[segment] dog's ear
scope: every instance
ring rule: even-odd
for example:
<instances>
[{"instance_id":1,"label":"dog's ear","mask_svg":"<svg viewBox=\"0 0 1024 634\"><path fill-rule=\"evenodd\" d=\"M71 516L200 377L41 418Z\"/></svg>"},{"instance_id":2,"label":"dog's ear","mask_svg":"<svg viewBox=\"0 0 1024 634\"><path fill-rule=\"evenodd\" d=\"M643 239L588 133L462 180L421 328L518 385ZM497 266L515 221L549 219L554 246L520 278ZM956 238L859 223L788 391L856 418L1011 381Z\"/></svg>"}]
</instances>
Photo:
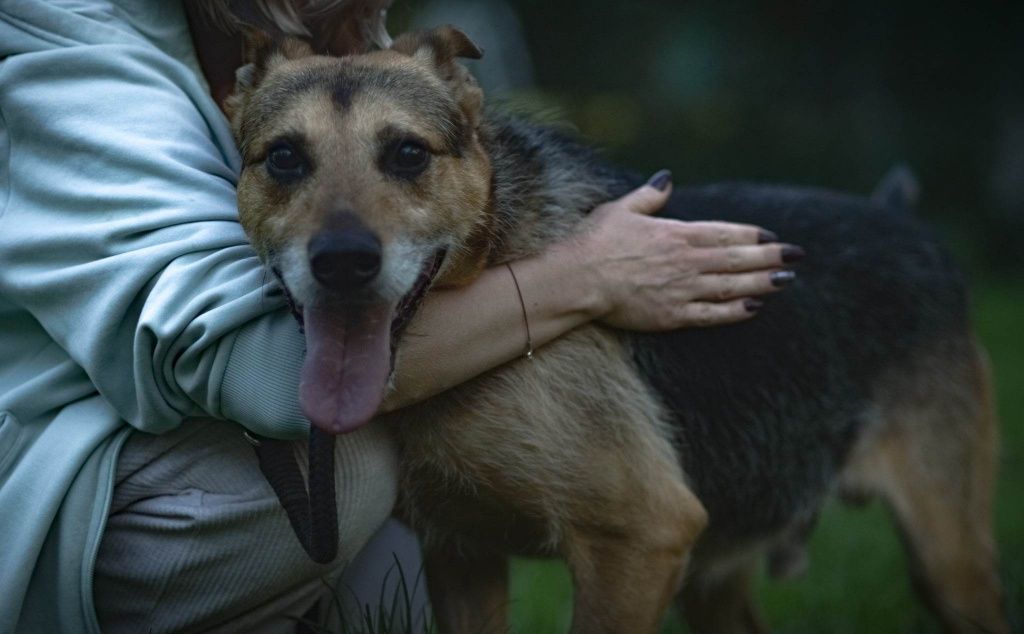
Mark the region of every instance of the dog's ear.
<instances>
[{"instance_id":1,"label":"dog's ear","mask_svg":"<svg viewBox=\"0 0 1024 634\"><path fill-rule=\"evenodd\" d=\"M243 27L245 65L239 70L237 90L249 90L259 83L270 68L281 61L300 59L314 54L312 47L305 41L295 37L271 34L264 30L253 27Z\"/></svg>"},{"instance_id":2,"label":"dog's ear","mask_svg":"<svg viewBox=\"0 0 1024 634\"><path fill-rule=\"evenodd\" d=\"M234 116L253 89L261 83L270 68L283 61L303 58L314 54L310 45L303 40L293 37L273 34L261 28L244 26L242 30L244 41L244 58L247 62L235 71L236 83L231 95L225 100L224 108L230 120Z\"/></svg>"},{"instance_id":3,"label":"dog's ear","mask_svg":"<svg viewBox=\"0 0 1024 634\"><path fill-rule=\"evenodd\" d=\"M415 31L401 35L394 42L392 50L415 58L432 67L441 79L445 81L452 90L461 108L474 128L479 122L483 99L483 93L472 74L456 60L459 58L480 59L484 52L463 32L452 26L443 26L434 29Z\"/></svg>"},{"instance_id":4,"label":"dog's ear","mask_svg":"<svg viewBox=\"0 0 1024 634\"><path fill-rule=\"evenodd\" d=\"M449 25L433 29L413 31L402 35L394 41L392 49L410 56L423 56L424 61L429 60L439 69L444 69L451 65L458 58L479 59L483 57L483 52L465 33Z\"/></svg>"}]
</instances>

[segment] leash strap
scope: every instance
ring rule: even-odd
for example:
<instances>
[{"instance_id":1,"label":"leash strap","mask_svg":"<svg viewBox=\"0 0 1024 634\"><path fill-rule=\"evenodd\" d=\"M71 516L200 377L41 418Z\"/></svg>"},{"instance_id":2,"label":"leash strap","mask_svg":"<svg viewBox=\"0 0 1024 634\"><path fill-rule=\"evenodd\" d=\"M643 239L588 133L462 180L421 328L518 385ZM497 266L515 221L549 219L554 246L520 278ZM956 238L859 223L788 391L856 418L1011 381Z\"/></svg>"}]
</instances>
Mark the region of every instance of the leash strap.
<instances>
[{"instance_id":1,"label":"leash strap","mask_svg":"<svg viewBox=\"0 0 1024 634\"><path fill-rule=\"evenodd\" d=\"M246 431L245 436L255 449L261 470L277 496L301 545L313 562L326 565L336 558L338 549L338 528L334 471L334 436L314 427L309 435L308 466L309 479L308 490L290 442L258 437Z\"/></svg>"}]
</instances>

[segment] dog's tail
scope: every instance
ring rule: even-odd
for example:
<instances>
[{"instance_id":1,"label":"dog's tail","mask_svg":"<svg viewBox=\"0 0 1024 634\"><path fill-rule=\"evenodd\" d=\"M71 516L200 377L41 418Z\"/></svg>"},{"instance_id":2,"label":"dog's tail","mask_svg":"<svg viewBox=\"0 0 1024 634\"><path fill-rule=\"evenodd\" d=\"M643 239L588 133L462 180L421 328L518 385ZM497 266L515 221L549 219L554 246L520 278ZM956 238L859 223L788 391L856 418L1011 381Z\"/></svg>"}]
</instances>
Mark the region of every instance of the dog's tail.
<instances>
[{"instance_id":1,"label":"dog's tail","mask_svg":"<svg viewBox=\"0 0 1024 634\"><path fill-rule=\"evenodd\" d=\"M871 201L875 204L882 207L898 209L909 213L914 211L918 204L920 189L918 181L912 170L906 164L897 164L889 170L876 187L871 196Z\"/></svg>"}]
</instances>

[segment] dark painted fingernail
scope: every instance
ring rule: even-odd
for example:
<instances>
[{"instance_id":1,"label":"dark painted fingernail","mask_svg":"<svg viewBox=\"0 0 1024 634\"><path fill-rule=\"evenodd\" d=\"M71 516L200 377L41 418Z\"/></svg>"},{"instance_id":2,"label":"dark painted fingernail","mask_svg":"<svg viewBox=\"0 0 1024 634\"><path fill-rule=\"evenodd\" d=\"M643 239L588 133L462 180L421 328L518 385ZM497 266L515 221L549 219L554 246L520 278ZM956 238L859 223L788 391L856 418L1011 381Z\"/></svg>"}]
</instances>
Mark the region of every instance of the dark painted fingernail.
<instances>
[{"instance_id":1,"label":"dark painted fingernail","mask_svg":"<svg viewBox=\"0 0 1024 634\"><path fill-rule=\"evenodd\" d=\"M806 253L804 249L795 245L786 245L781 250L782 261L785 263L791 263L799 261L805 257Z\"/></svg>"},{"instance_id":2,"label":"dark painted fingernail","mask_svg":"<svg viewBox=\"0 0 1024 634\"><path fill-rule=\"evenodd\" d=\"M759 309L763 307L764 302L756 299L746 299L743 303L746 310L751 313L756 313Z\"/></svg>"},{"instance_id":3,"label":"dark painted fingernail","mask_svg":"<svg viewBox=\"0 0 1024 634\"><path fill-rule=\"evenodd\" d=\"M786 286L794 281L796 275L793 271L787 270L783 270L781 271L777 271L771 274L770 279L773 286L780 287Z\"/></svg>"},{"instance_id":4,"label":"dark painted fingernail","mask_svg":"<svg viewBox=\"0 0 1024 634\"><path fill-rule=\"evenodd\" d=\"M672 175L670 170L665 169L658 172L651 177L647 184L652 187L660 191L665 191L672 179Z\"/></svg>"},{"instance_id":5,"label":"dark painted fingernail","mask_svg":"<svg viewBox=\"0 0 1024 634\"><path fill-rule=\"evenodd\" d=\"M776 242L778 241L778 236L773 232L761 229L758 234L758 241L760 244Z\"/></svg>"}]
</instances>

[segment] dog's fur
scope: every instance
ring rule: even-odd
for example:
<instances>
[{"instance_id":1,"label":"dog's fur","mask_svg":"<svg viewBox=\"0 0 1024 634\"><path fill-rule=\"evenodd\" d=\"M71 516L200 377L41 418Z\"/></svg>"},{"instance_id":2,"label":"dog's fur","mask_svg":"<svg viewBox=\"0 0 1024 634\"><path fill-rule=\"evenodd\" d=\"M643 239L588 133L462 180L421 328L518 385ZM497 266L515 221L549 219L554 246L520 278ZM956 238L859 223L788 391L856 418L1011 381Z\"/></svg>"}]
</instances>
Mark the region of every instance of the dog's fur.
<instances>
[{"instance_id":1,"label":"dog's fur","mask_svg":"<svg viewBox=\"0 0 1024 634\"><path fill-rule=\"evenodd\" d=\"M827 495L883 498L903 534L918 587L948 629L1005 632L990 522L997 439L986 359L970 332L963 278L941 246L902 206L907 196L888 186L877 202L822 190L735 184L677 189L663 215L680 219L721 219L765 226L809 252L793 287L769 300L757 318L736 326L633 335L590 323L537 350L533 360L517 360L423 403L373 421L394 428L402 450L400 515L422 536L434 612L445 631L504 631L508 554L561 556L567 560L575 585L573 632L654 632L674 596L695 629L707 633L762 631L751 593L751 574L758 557L771 548L783 554L805 535ZM572 233L588 210L640 184L561 133L481 109L481 92L454 57L479 53L459 31L445 28L401 36L391 50L338 59L314 56L301 42L259 43L229 107L245 163L239 187L240 217L261 256L278 274L298 305L318 294L302 249L339 209L355 214L384 244L384 268L372 291L382 296L406 294L431 252L448 249L434 287L464 284L485 267L527 256ZM381 144L396 134L422 138L434 154L429 169L411 182L381 174ZM283 136L302 146L311 166L302 181L284 186L263 168L268 146Z\"/></svg>"}]
</instances>

